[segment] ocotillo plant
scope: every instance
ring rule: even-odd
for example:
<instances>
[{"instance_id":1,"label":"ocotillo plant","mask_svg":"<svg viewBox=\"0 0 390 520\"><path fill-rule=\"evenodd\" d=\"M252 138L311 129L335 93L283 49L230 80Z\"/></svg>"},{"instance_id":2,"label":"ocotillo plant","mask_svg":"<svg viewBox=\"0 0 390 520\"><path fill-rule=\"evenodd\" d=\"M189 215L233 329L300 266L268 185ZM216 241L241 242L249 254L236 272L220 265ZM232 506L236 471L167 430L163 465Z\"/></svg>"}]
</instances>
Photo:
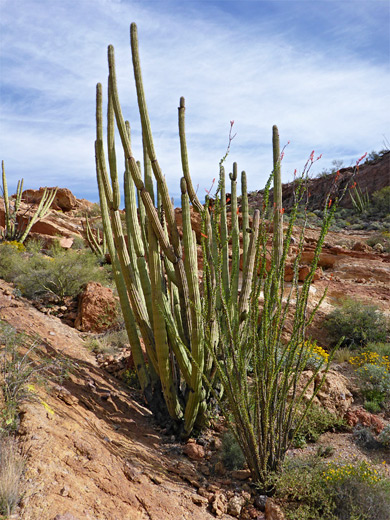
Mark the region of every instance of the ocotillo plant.
<instances>
[{"instance_id":1,"label":"ocotillo plant","mask_svg":"<svg viewBox=\"0 0 390 520\"><path fill-rule=\"evenodd\" d=\"M305 180L314 161L314 151L307 163L301 177L295 181L295 204L290 212L288 225L284 237L278 234L279 218L274 218L274 236L269 235L269 225L264 218L269 208L269 189L272 179L279 177L281 156L274 152L279 148L276 126L273 131L274 169L265 189L262 209L255 211L248 250L251 261L246 263L243 275L243 283L239 300L229 301L221 281L216 286L219 293L220 308L217 312L216 320L221 348L218 356L209 346L217 374L224 388L226 398L223 402L211 388L243 452L254 481L258 483L263 492L273 492L270 476L279 469L294 434L299 428L328 370L332 355L320 363L304 383L300 380L310 355L307 329L324 297L312 308L308 307L309 290L317 265L323 242L337 206L338 200L332 201L329 194L325 204L323 221L309 273L302 285L298 283L299 266L304 244L305 226L301 229L293 264L294 278L288 288L283 280L288 257L293 229L299 206L308 201ZM206 257L220 274L223 245L220 241L217 255ZM320 381L309 401L304 400L305 392L321 370ZM277 200L272 211L281 215L284 211ZM288 317L293 329L286 336L286 321ZM216 233L221 223L221 219L216 219L214 226ZM204 272L211 272L212 266L208 265ZM237 312L232 311L231 305L236 306ZM271 262L267 266L267 252Z\"/></svg>"},{"instance_id":2,"label":"ocotillo plant","mask_svg":"<svg viewBox=\"0 0 390 520\"><path fill-rule=\"evenodd\" d=\"M22 197L23 185L23 179L18 181L16 195L14 200L10 202L8 191L7 181L5 172L4 161L2 161L2 188L4 204L5 218L5 227L0 237L4 241L16 241L22 243L25 241L33 225L45 216L48 212L57 192L57 189L49 191L45 189L38 207L34 212L32 216L29 216L26 224L22 225L23 219L22 217L26 214L28 210L23 214L19 211Z\"/></svg>"},{"instance_id":3,"label":"ocotillo plant","mask_svg":"<svg viewBox=\"0 0 390 520\"><path fill-rule=\"evenodd\" d=\"M113 46L108 47L109 76L108 81L107 137L108 169L106 163L103 141L102 86L97 85L97 107L96 166L104 230L110 255L113 261L114 274L141 387L149 404L156 414L164 411L163 403L174 424L188 437L195 425L202 424L216 373L215 359L219 358L221 348L220 327L216 320L224 320L222 306L226 307L230 318L237 320L237 301L243 311L248 307L250 294L247 290L239 296L238 281L240 258L240 232L237 215L237 165L233 165L230 227L228 223L225 191L224 158L220 163L219 195L213 210L200 202L194 190L189 169L185 133L185 100L181 97L179 109L179 130L183 177L181 181L182 239L176 224L174 209L155 151L142 81L136 25L131 24L131 45L138 104L141 119L144 155L143 160L144 176L132 152L129 124L124 120L118 96ZM114 122L119 131L125 162L125 225L122 224L119 211L120 195L114 135ZM191 226L191 204L202 216L202 248L204 257L203 292L200 294L196 238ZM244 271L249 279L252 275L256 250L245 237ZM248 205L246 200L242 205L244 213L244 235L249 233ZM146 361L141 349L140 336L146 348ZM152 174L157 182L157 194L154 193ZM229 242L232 246L232 261L229 262ZM216 288L223 283L223 294ZM246 177L242 175L244 194ZM210 387L205 383L204 378L211 383ZM136 202L136 192L138 196L138 212Z\"/></svg>"}]
</instances>

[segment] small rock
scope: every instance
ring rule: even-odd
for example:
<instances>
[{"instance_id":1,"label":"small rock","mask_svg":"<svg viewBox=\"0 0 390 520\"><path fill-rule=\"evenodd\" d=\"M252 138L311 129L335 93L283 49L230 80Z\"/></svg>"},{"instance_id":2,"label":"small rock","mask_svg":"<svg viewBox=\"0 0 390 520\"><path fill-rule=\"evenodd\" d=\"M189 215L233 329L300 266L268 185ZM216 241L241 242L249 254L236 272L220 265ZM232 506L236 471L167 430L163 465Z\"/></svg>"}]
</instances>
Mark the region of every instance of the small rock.
<instances>
[{"instance_id":1,"label":"small rock","mask_svg":"<svg viewBox=\"0 0 390 520\"><path fill-rule=\"evenodd\" d=\"M66 388L57 385L56 389L57 391L56 396L68 405L72 406L78 403L78 398L77 398L70 393Z\"/></svg>"},{"instance_id":2,"label":"small rock","mask_svg":"<svg viewBox=\"0 0 390 520\"><path fill-rule=\"evenodd\" d=\"M60 495L65 497L69 496L69 488L68 486L64 486L60 491Z\"/></svg>"},{"instance_id":3,"label":"small rock","mask_svg":"<svg viewBox=\"0 0 390 520\"><path fill-rule=\"evenodd\" d=\"M206 499L209 503L213 497L213 493L209 492L209 491L202 487L199 487L197 491L198 494Z\"/></svg>"},{"instance_id":4,"label":"small rock","mask_svg":"<svg viewBox=\"0 0 390 520\"><path fill-rule=\"evenodd\" d=\"M285 520L285 517L281 509L272 499L268 498L266 502L265 509L265 516L266 520Z\"/></svg>"},{"instance_id":5,"label":"small rock","mask_svg":"<svg viewBox=\"0 0 390 520\"><path fill-rule=\"evenodd\" d=\"M265 511L266 502L268 497L265 495L257 495L254 500L254 506L258 509L263 512Z\"/></svg>"},{"instance_id":6,"label":"small rock","mask_svg":"<svg viewBox=\"0 0 390 520\"><path fill-rule=\"evenodd\" d=\"M230 515L238 518L240 515L243 507L245 503L245 501L244 497L235 495L231 498L228 503L227 507L227 511Z\"/></svg>"},{"instance_id":7,"label":"small rock","mask_svg":"<svg viewBox=\"0 0 390 520\"><path fill-rule=\"evenodd\" d=\"M161 485L162 484L162 480L159 476L155 475L148 475L150 479L153 483L157 485Z\"/></svg>"},{"instance_id":8,"label":"small rock","mask_svg":"<svg viewBox=\"0 0 390 520\"><path fill-rule=\"evenodd\" d=\"M191 498L194 504L195 504L199 506L207 505L209 501L208 498L204 497L200 495L192 495Z\"/></svg>"},{"instance_id":9,"label":"small rock","mask_svg":"<svg viewBox=\"0 0 390 520\"><path fill-rule=\"evenodd\" d=\"M192 442L186 444L183 449L183 453L189 458L193 460L202 460L205 456L205 451L203 447L199 445Z\"/></svg>"},{"instance_id":10,"label":"small rock","mask_svg":"<svg viewBox=\"0 0 390 520\"><path fill-rule=\"evenodd\" d=\"M217 451L222 448L222 441L221 439L217 437L213 437L210 443L210 448L213 450Z\"/></svg>"},{"instance_id":11,"label":"small rock","mask_svg":"<svg viewBox=\"0 0 390 520\"><path fill-rule=\"evenodd\" d=\"M236 470L231 472L232 479L233 478L239 480L248 480L251 475L251 473L249 469L245 469L241 470Z\"/></svg>"},{"instance_id":12,"label":"small rock","mask_svg":"<svg viewBox=\"0 0 390 520\"><path fill-rule=\"evenodd\" d=\"M384 424L382 420L377 416L361 408L361 409L352 410L348 410L344 417L348 425L352 427L356 426L358 424L368 427L372 427L378 435L383 430Z\"/></svg>"},{"instance_id":13,"label":"small rock","mask_svg":"<svg viewBox=\"0 0 390 520\"><path fill-rule=\"evenodd\" d=\"M373 246L373 248L374 250L380 253L383 253L384 251L384 246L380 243L378 243Z\"/></svg>"},{"instance_id":14,"label":"small rock","mask_svg":"<svg viewBox=\"0 0 390 520\"><path fill-rule=\"evenodd\" d=\"M359 241L358 241L353 245L352 250L355 251L366 252L370 249L368 245L363 242Z\"/></svg>"},{"instance_id":15,"label":"small rock","mask_svg":"<svg viewBox=\"0 0 390 520\"><path fill-rule=\"evenodd\" d=\"M222 516L223 515L227 512L227 501L226 497L223 493L219 492L218 492L216 493L215 493L211 501L211 509L214 514L218 517Z\"/></svg>"}]
</instances>

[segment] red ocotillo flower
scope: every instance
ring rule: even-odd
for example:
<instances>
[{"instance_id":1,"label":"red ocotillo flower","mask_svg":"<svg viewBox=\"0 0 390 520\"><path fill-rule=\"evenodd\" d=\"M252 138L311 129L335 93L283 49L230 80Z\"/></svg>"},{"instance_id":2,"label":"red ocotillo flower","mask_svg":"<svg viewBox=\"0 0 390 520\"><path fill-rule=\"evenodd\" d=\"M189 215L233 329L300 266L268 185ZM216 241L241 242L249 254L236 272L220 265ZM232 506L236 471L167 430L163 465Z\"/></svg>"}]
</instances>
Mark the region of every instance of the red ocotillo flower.
<instances>
[{"instance_id":1,"label":"red ocotillo flower","mask_svg":"<svg viewBox=\"0 0 390 520\"><path fill-rule=\"evenodd\" d=\"M361 161L367 156L367 152L357 160L356 165L357 167Z\"/></svg>"}]
</instances>

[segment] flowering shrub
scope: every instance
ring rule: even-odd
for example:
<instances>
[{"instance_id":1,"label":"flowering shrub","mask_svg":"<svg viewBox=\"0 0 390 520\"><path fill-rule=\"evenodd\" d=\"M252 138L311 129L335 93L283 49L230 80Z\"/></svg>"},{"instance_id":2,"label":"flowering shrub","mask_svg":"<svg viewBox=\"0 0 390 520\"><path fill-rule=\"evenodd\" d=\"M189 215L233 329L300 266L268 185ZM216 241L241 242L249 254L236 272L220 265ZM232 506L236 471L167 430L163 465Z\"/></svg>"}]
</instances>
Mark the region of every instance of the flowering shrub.
<instances>
[{"instance_id":1,"label":"flowering shrub","mask_svg":"<svg viewBox=\"0 0 390 520\"><path fill-rule=\"evenodd\" d=\"M390 372L385 366L368 363L355 370L360 377L362 389L367 398L371 398L371 399L376 397L378 393L383 395L382 401L388 395L390 395Z\"/></svg>"},{"instance_id":2,"label":"flowering shrub","mask_svg":"<svg viewBox=\"0 0 390 520\"><path fill-rule=\"evenodd\" d=\"M21 252L25 251L25 246L21 243L15 240L11 241L3 241L2 244L10 246Z\"/></svg>"},{"instance_id":3,"label":"flowering shrub","mask_svg":"<svg viewBox=\"0 0 390 520\"><path fill-rule=\"evenodd\" d=\"M284 464L283 471L278 480L276 498L285 509L284 513L287 520L311 520L315 519L330 520L375 520L387 518L390 506L390 481L381 470L377 469L366 462L350 463L352 462L327 463L317 457L310 457L288 458Z\"/></svg>"},{"instance_id":4,"label":"flowering shrub","mask_svg":"<svg viewBox=\"0 0 390 520\"><path fill-rule=\"evenodd\" d=\"M388 355L381 355L380 353L372 351L365 351L356 356L352 357L349 362L352 366L356 367L356 372L359 376L361 389L366 400L365 404L365 408L372 412L376 412L380 411L380 404L384 402L386 398L390 396L390 359Z\"/></svg>"},{"instance_id":5,"label":"flowering shrub","mask_svg":"<svg viewBox=\"0 0 390 520\"><path fill-rule=\"evenodd\" d=\"M367 352L363 352L358 355L353 357L349 360L350 364L357 368L361 367L366 364L370 364L384 367L390 373L390 360L389 356L385 355L381 355L376 352L369 351Z\"/></svg>"},{"instance_id":6,"label":"flowering shrub","mask_svg":"<svg viewBox=\"0 0 390 520\"><path fill-rule=\"evenodd\" d=\"M298 363L302 357L306 369L317 369L322 366L327 364L329 359L329 355L321 346L317 345L315 341L306 340L298 346L298 347L295 351L294 355ZM282 355L282 350L280 350L278 360ZM287 353L291 349L287 348Z\"/></svg>"},{"instance_id":7,"label":"flowering shrub","mask_svg":"<svg viewBox=\"0 0 390 520\"><path fill-rule=\"evenodd\" d=\"M370 484L380 482L385 477L378 470L372 467L365 461L362 461L357 464L349 463L340 465L333 462L329 464L327 469L323 473L324 480L328 483L340 483L352 478L356 479L358 481Z\"/></svg>"},{"instance_id":8,"label":"flowering shrub","mask_svg":"<svg viewBox=\"0 0 390 520\"><path fill-rule=\"evenodd\" d=\"M311 343L309 340L304 343L304 347L307 348L307 357L308 355L307 364L307 368L317 368L327 363L329 358L329 354L320 346L316 344L316 342Z\"/></svg>"}]
</instances>

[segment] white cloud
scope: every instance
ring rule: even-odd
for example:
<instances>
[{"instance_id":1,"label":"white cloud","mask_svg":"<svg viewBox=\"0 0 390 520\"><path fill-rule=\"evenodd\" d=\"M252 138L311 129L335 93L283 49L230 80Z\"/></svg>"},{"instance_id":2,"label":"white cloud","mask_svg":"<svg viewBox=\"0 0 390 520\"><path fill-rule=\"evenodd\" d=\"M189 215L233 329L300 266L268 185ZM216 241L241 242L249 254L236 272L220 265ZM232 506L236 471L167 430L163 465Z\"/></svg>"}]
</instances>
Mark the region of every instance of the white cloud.
<instances>
[{"instance_id":1,"label":"white cloud","mask_svg":"<svg viewBox=\"0 0 390 520\"><path fill-rule=\"evenodd\" d=\"M293 38L294 23L300 22L289 13L284 19L263 20L259 18L248 19L246 26L237 25L232 14L206 2L184 4L174 1L165 3L105 0L61 1L3 0L1 4L2 24L2 100L0 149L12 182L23 175L27 186L54 184L78 187L76 195L94 197L91 191L94 181L94 99L96 82L106 83L107 71L106 49L109 42L115 45L119 90L124 113L131 123L136 154L142 158L139 142L140 131L129 45L129 22L136 21L138 25L144 82L158 156L172 193L177 193L181 173L179 143L177 132L177 108L181 94L187 98L187 139L194 183L205 189L217 172L219 159L225 152L230 120L234 119L237 133L227 165L236 160L240 169L248 171L249 189L261 189L271 168L271 127L278 123L282 142L290 141L284 164L286 174L302 166L313 148L326 157L320 169L336 158L348 161L366 151L380 148L387 126L390 101L388 95L389 67L344 48L338 57L330 40L322 49L317 45L306 46ZM327 19L328 30L339 42L344 29L347 35L354 31ZM346 18L349 12L344 3L339 13ZM376 19L372 12L367 23L371 26ZM364 26L366 9L359 17Z\"/></svg>"}]
</instances>

